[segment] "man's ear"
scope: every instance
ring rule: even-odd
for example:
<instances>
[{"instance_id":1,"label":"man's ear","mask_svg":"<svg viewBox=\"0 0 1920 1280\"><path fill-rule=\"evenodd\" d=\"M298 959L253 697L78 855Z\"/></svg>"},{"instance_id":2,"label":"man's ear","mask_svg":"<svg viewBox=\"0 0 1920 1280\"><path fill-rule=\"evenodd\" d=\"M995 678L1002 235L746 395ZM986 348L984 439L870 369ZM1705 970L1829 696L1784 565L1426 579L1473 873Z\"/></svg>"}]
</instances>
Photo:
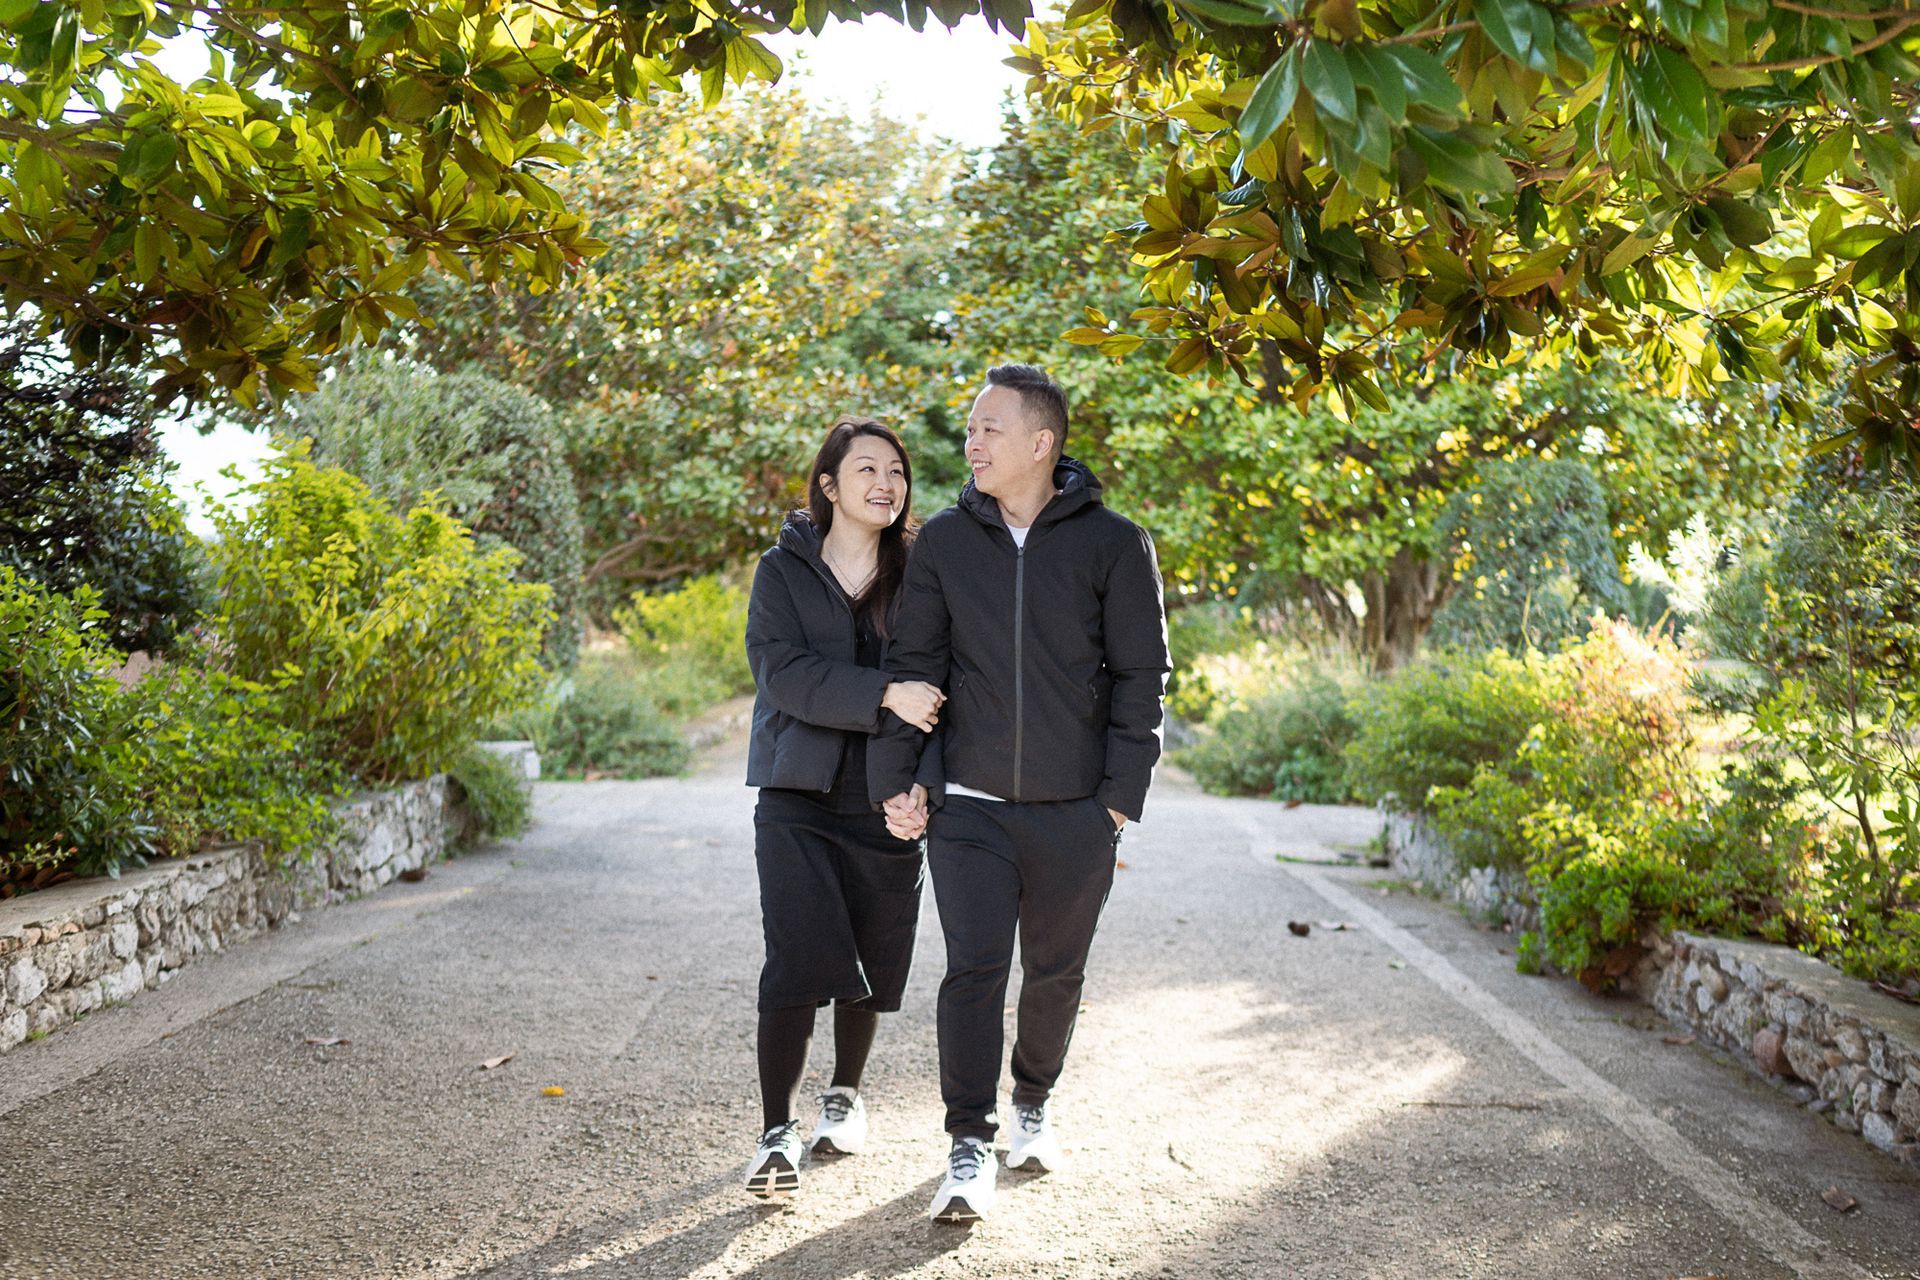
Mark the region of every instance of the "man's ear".
<instances>
[{"instance_id":1,"label":"man's ear","mask_svg":"<svg viewBox=\"0 0 1920 1280\"><path fill-rule=\"evenodd\" d=\"M1050 457L1054 447L1054 433L1049 429L1043 428L1032 433L1035 444L1034 461L1040 461Z\"/></svg>"}]
</instances>

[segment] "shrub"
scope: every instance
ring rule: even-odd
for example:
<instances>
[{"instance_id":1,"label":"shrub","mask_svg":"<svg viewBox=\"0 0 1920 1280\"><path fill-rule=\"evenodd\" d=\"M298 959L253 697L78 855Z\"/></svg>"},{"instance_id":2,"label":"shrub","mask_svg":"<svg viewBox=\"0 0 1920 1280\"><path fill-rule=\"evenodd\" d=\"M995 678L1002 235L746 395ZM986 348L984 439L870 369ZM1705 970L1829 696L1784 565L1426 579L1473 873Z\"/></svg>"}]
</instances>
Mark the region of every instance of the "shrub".
<instances>
[{"instance_id":1,"label":"shrub","mask_svg":"<svg viewBox=\"0 0 1920 1280\"><path fill-rule=\"evenodd\" d=\"M357 361L311 395L297 399L281 430L310 438L315 462L342 467L362 479L396 513L407 512L438 492L449 514L471 528L484 548L503 542L521 554L515 577L549 586L556 619L546 638L545 658L552 667L569 668L577 658L582 628L582 528L575 479L564 453L558 416L544 401L523 389L473 368L444 374L381 355Z\"/></svg>"},{"instance_id":2,"label":"shrub","mask_svg":"<svg viewBox=\"0 0 1920 1280\"><path fill-rule=\"evenodd\" d=\"M1456 550L1455 573L1463 581L1436 613L1428 639L1435 645L1476 649L1551 650L1586 633L1586 619L1596 610L1617 615L1630 605L1613 544L1606 494L1590 471L1578 461L1526 458L1486 463L1474 488L1455 496L1435 530L1439 540Z\"/></svg>"},{"instance_id":3,"label":"shrub","mask_svg":"<svg viewBox=\"0 0 1920 1280\"><path fill-rule=\"evenodd\" d=\"M1269 794L1278 798L1317 803L1342 803L1351 797L1341 757L1355 730L1342 683L1324 672L1304 672L1293 683L1246 706L1225 713L1214 732L1178 757L1208 791L1226 794Z\"/></svg>"},{"instance_id":4,"label":"shrub","mask_svg":"<svg viewBox=\"0 0 1920 1280\"><path fill-rule=\"evenodd\" d=\"M279 700L264 686L199 664L197 653L154 669L120 699L112 728L112 768L136 794L143 817L152 827L153 853L169 856L189 854L216 842L258 840L270 861L316 849L336 834L337 823L327 798L345 791L344 780L328 753L308 736L279 722Z\"/></svg>"},{"instance_id":5,"label":"shrub","mask_svg":"<svg viewBox=\"0 0 1920 1280\"><path fill-rule=\"evenodd\" d=\"M448 774L458 787L472 821L472 839L512 839L524 834L531 823L531 803L518 769L501 754L471 744L454 763Z\"/></svg>"},{"instance_id":6,"label":"shrub","mask_svg":"<svg viewBox=\"0 0 1920 1280\"><path fill-rule=\"evenodd\" d=\"M1550 803L1524 820L1531 841L1561 856L1536 862L1528 871L1542 909L1544 957L1598 991L1611 987L1639 954L1637 943L1646 930L1684 928L1726 934L1757 934L1775 941L1805 944L1811 940L1794 902L1824 841L1817 826L1808 824L1794 798L1795 787L1770 761L1735 765L1690 804L1676 808L1640 801L1600 812L1577 813L1561 802Z\"/></svg>"},{"instance_id":7,"label":"shrub","mask_svg":"<svg viewBox=\"0 0 1920 1280\"><path fill-rule=\"evenodd\" d=\"M1255 650L1261 643L1261 633L1251 620L1250 611L1222 602L1206 602L1172 610L1168 613L1168 637L1172 670L1165 702L1169 713L1194 724L1208 721L1215 706L1227 696L1225 670L1237 664L1232 661Z\"/></svg>"},{"instance_id":8,"label":"shrub","mask_svg":"<svg viewBox=\"0 0 1920 1280\"><path fill-rule=\"evenodd\" d=\"M1515 658L1497 650L1483 654L1433 653L1420 663L1358 689L1352 708L1357 733L1345 756L1355 793L1367 802L1389 802L1408 809L1423 809L1433 787L1467 787L1481 768L1498 769L1513 759L1531 729L1548 715L1548 676L1539 657Z\"/></svg>"},{"instance_id":9,"label":"shrub","mask_svg":"<svg viewBox=\"0 0 1920 1280\"><path fill-rule=\"evenodd\" d=\"M152 848L153 829L137 812L133 790L111 766L109 730L120 690L107 671L119 661L103 637L109 618L91 587L79 587L71 598L52 592L0 564L0 805L0 890L39 887L76 865L83 874L108 872L140 859Z\"/></svg>"},{"instance_id":10,"label":"shrub","mask_svg":"<svg viewBox=\"0 0 1920 1280\"><path fill-rule=\"evenodd\" d=\"M0 562L60 593L87 585L104 617L100 632L115 648L161 650L197 615L206 598L198 547L165 483L168 467L153 436L153 403L129 372L109 366L76 369L65 351L35 336L31 320L0 324Z\"/></svg>"},{"instance_id":11,"label":"shrub","mask_svg":"<svg viewBox=\"0 0 1920 1280\"><path fill-rule=\"evenodd\" d=\"M505 731L532 740L541 754L544 768L561 777L600 776L638 778L682 773L690 760L690 750L677 725L666 716L622 663L587 660L576 675L556 682L543 701L506 721Z\"/></svg>"},{"instance_id":12,"label":"shrub","mask_svg":"<svg viewBox=\"0 0 1920 1280\"><path fill-rule=\"evenodd\" d=\"M1588 638L1546 662L1534 721L1508 758L1478 762L1468 783L1436 785L1426 799L1439 830L1468 863L1517 869L1557 865L1584 850L1591 834L1565 824L1526 825L1530 815L1550 808L1604 824L1637 803L1677 811L1699 795L1693 701L1686 657L1670 639L1638 633L1624 624L1597 619Z\"/></svg>"},{"instance_id":13,"label":"shrub","mask_svg":"<svg viewBox=\"0 0 1920 1280\"><path fill-rule=\"evenodd\" d=\"M350 775L373 783L423 776L449 767L480 725L537 695L542 675L537 656L551 615L548 587L514 580L517 553L504 547L482 552L467 529L436 506L420 506L403 518L393 515L361 481L338 469L317 467L297 448L270 463L264 479L250 487L251 507L213 513L221 538L212 551L222 595L212 619L222 662L233 675L274 690L283 724L320 742Z\"/></svg>"},{"instance_id":14,"label":"shrub","mask_svg":"<svg viewBox=\"0 0 1920 1280\"><path fill-rule=\"evenodd\" d=\"M1794 500L1768 551L1746 566L1740 581L1715 597L1714 636L1728 653L1764 674L1750 704L1755 736L1796 759L1860 850L1860 891L1877 901L1860 903L1849 915L1920 910L1920 653L1920 492L1903 480L1854 491L1817 478Z\"/></svg>"},{"instance_id":15,"label":"shrub","mask_svg":"<svg viewBox=\"0 0 1920 1280\"><path fill-rule=\"evenodd\" d=\"M641 686L659 708L675 715L692 715L713 703L755 688L745 649L747 593L718 575L695 578L673 591L635 593L626 607L616 612L615 621L641 668Z\"/></svg>"}]
</instances>

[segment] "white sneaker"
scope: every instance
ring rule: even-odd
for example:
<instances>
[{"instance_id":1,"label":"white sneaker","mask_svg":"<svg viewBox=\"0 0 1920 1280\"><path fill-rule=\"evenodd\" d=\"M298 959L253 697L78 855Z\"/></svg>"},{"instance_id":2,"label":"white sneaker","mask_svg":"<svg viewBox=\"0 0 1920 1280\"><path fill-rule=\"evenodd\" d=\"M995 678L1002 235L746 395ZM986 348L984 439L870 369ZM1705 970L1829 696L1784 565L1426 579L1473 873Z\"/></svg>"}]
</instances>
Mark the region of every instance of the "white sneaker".
<instances>
[{"instance_id":1,"label":"white sneaker","mask_svg":"<svg viewBox=\"0 0 1920 1280\"><path fill-rule=\"evenodd\" d=\"M816 1153L853 1155L862 1151L866 1142L868 1126L866 1108L857 1090L841 1086L834 1086L820 1096L821 1110L810 1144L810 1150Z\"/></svg>"},{"instance_id":2,"label":"white sneaker","mask_svg":"<svg viewBox=\"0 0 1920 1280\"><path fill-rule=\"evenodd\" d=\"M928 1216L936 1221L963 1224L979 1220L991 1212L994 1205L996 1164L992 1149L979 1138L956 1139L950 1151L947 1176L932 1201Z\"/></svg>"},{"instance_id":3,"label":"white sneaker","mask_svg":"<svg viewBox=\"0 0 1920 1280\"><path fill-rule=\"evenodd\" d=\"M1014 1123L1006 1164L1009 1169L1018 1169L1031 1160L1044 1172L1056 1171L1065 1165L1065 1154L1050 1124L1046 1104L1035 1106L1014 1105Z\"/></svg>"},{"instance_id":4,"label":"white sneaker","mask_svg":"<svg viewBox=\"0 0 1920 1280\"><path fill-rule=\"evenodd\" d=\"M751 1195L763 1200L785 1199L793 1195L798 1185L798 1167L803 1153L797 1121L789 1121L766 1131L759 1141L755 1154L746 1171L745 1186Z\"/></svg>"}]
</instances>

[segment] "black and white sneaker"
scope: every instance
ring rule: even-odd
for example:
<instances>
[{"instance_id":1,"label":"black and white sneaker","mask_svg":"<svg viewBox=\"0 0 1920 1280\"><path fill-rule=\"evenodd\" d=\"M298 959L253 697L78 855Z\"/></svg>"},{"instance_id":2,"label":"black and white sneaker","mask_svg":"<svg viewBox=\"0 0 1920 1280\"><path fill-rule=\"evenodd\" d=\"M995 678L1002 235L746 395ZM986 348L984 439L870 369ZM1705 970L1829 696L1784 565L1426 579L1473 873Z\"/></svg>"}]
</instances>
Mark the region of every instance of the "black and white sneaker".
<instances>
[{"instance_id":1,"label":"black and white sneaker","mask_svg":"<svg viewBox=\"0 0 1920 1280\"><path fill-rule=\"evenodd\" d=\"M834 1086L820 1096L821 1110L810 1144L810 1150L819 1154L853 1155L863 1151L867 1139L868 1121L864 1103L857 1090L841 1086Z\"/></svg>"},{"instance_id":2,"label":"black and white sneaker","mask_svg":"<svg viewBox=\"0 0 1920 1280\"><path fill-rule=\"evenodd\" d=\"M1006 1162L1008 1169L1018 1169L1031 1162L1045 1173L1060 1170L1065 1164L1064 1151L1051 1125L1047 1104L1043 1103L1036 1106L1014 1105L1015 1122Z\"/></svg>"},{"instance_id":3,"label":"black and white sneaker","mask_svg":"<svg viewBox=\"0 0 1920 1280\"><path fill-rule=\"evenodd\" d=\"M996 1160L990 1147L978 1138L968 1137L955 1140L949 1155L947 1176L932 1201L928 1217L939 1222L963 1224L980 1220L993 1210L995 1194Z\"/></svg>"},{"instance_id":4,"label":"black and white sneaker","mask_svg":"<svg viewBox=\"0 0 1920 1280\"><path fill-rule=\"evenodd\" d=\"M761 1200L783 1200L792 1196L798 1187L798 1168L802 1154L802 1145L797 1121L789 1121L766 1131L760 1139L755 1154L746 1171L745 1185L750 1194Z\"/></svg>"}]
</instances>

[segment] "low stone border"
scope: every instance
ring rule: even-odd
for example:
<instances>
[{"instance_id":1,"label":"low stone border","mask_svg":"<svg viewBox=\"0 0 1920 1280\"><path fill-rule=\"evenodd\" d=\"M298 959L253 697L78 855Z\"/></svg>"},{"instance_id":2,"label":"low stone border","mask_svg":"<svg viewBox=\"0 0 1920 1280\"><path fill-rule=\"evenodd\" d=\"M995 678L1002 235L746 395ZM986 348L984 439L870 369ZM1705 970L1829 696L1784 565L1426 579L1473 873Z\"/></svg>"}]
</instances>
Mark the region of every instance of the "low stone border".
<instances>
[{"instance_id":1,"label":"low stone border","mask_svg":"<svg viewBox=\"0 0 1920 1280\"><path fill-rule=\"evenodd\" d=\"M367 893L446 854L450 833L463 829L460 807L443 775L389 789L359 793L341 802L342 835L311 859L276 867L269 864L256 844L232 846L157 864L120 876L73 881L0 903L0 1053L169 980L181 967L321 906ZM538 775L538 760L527 743L485 744L519 763L526 786Z\"/></svg>"},{"instance_id":2,"label":"low stone border","mask_svg":"<svg viewBox=\"0 0 1920 1280\"><path fill-rule=\"evenodd\" d=\"M1735 1056L1797 1102L1890 1154L1920 1164L1920 1010L1876 991L1819 960L1781 945L1704 937L1679 931L1666 938L1652 932L1641 942L1646 951L1621 986L1700 1039ZM1461 870L1455 855L1419 816L1381 811L1392 870L1488 920L1502 921L1518 929L1538 928L1538 914L1522 878L1490 868Z\"/></svg>"},{"instance_id":3,"label":"low stone border","mask_svg":"<svg viewBox=\"0 0 1920 1280\"><path fill-rule=\"evenodd\" d=\"M1903 1004L1809 956L1779 945L1705 937L1682 932L1672 935L1672 954L1649 994L1650 1003L1671 1020L1748 1063L1795 1100L1880 1149L1920 1163L1920 1008Z\"/></svg>"},{"instance_id":4,"label":"low stone border","mask_svg":"<svg viewBox=\"0 0 1920 1280\"><path fill-rule=\"evenodd\" d=\"M1381 809L1386 847L1394 874L1416 882L1465 908L1474 917L1490 923L1504 923L1518 930L1537 928L1538 915L1524 878L1492 867L1460 869L1455 854L1421 816Z\"/></svg>"}]
</instances>

